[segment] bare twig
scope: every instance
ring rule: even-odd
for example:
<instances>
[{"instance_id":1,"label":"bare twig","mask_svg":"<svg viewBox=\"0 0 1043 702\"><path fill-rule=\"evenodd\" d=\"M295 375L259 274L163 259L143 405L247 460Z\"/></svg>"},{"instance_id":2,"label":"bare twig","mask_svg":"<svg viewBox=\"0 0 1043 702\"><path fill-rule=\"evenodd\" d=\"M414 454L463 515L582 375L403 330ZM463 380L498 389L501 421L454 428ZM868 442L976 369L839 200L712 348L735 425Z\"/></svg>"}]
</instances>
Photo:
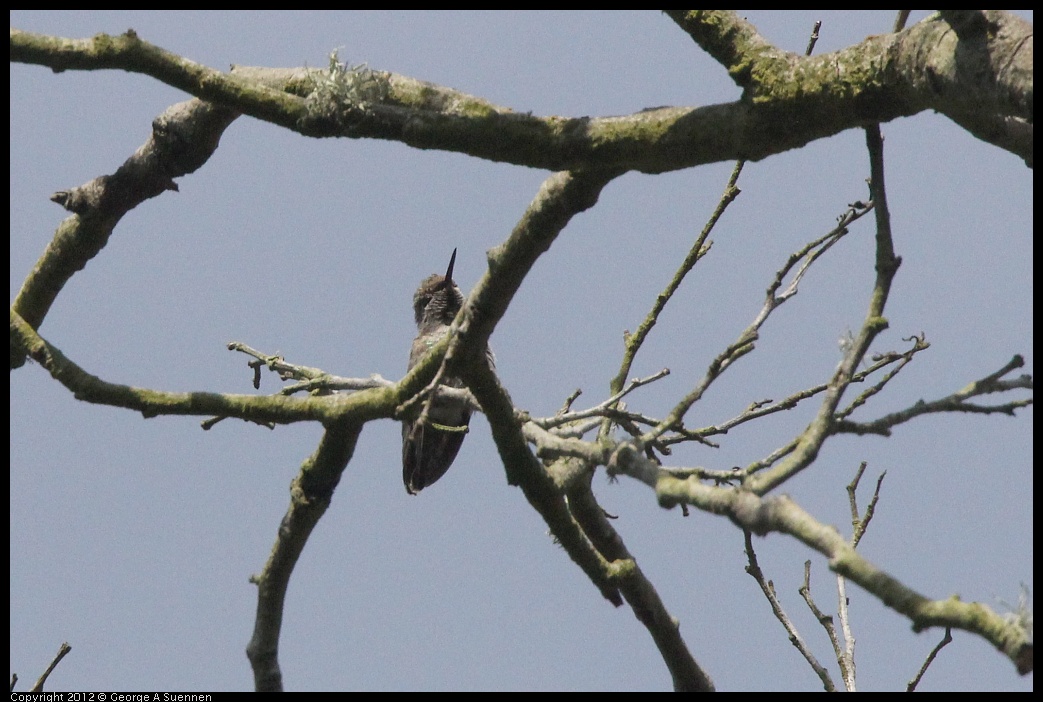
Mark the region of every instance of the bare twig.
<instances>
[{"instance_id":1,"label":"bare twig","mask_svg":"<svg viewBox=\"0 0 1043 702\"><path fill-rule=\"evenodd\" d=\"M905 691L910 692L914 691L925 673L942 648L952 642L951 629L946 627L944 636L934 648L930 652L919 670L912 680L910 680Z\"/></svg>"},{"instance_id":2,"label":"bare twig","mask_svg":"<svg viewBox=\"0 0 1043 702\"><path fill-rule=\"evenodd\" d=\"M794 645L805 659L822 682L825 691L831 692L835 691L835 686L827 669L820 664L803 639L796 627L785 612L778 598L772 581L766 579L758 563L752 543L752 536L750 531L744 530L745 551L747 555L748 563L745 569L757 582L770 605L773 612L788 634L790 642ZM805 585L807 584L808 572L806 566L805 575Z\"/></svg>"},{"instance_id":3,"label":"bare twig","mask_svg":"<svg viewBox=\"0 0 1043 702\"><path fill-rule=\"evenodd\" d=\"M800 281L812 263L837 241L848 233L848 226L869 212L873 206L859 202L851 205L838 219L838 226L823 236L809 243L790 256L767 289L765 303L751 324L739 334L738 339L718 354L694 389L678 402L658 425L643 435L640 441L647 443L657 439L669 430L681 430L683 417L694 403L698 401L714 381L737 360L754 349L761 328L773 311L796 293ZM777 292L796 266L796 271L783 293Z\"/></svg>"},{"instance_id":4,"label":"bare twig","mask_svg":"<svg viewBox=\"0 0 1043 702\"><path fill-rule=\"evenodd\" d=\"M63 642L54 658L36 682L28 691L33 693L42 692L45 684L48 677L62 659L71 651L71 647L67 642ZM13 687L14 681L11 682Z\"/></svg>"},{"instance_id":5,"label":"bare twig","mask_svg":"<svg viewBox=\"0 0 1043 702\"><path fill-rule=\"evenodd\" d=\"M720 423L701 428L689 430L679 430L662 437L663 444L669 445L694 438L699 438L705 441L705 437L728 433L730 429L758 418L796 407L800 402L826 391L829 387L829 383L822 383L794 393L778 402L763 400L751 403L744 411L732 418ZM861 383L878 371L890 365L901 361L911 355L925 349L929 346L925 344L903 353L887 353L875 358L872 365L857 373L852 378L852 383ZM765 464L759 462L746 469L751 473L764 468ZM765 465L771 465L772 460Z\"/></svg>"},{"instance_id":6,"label":"bare twig","mask_svg":"<svg viewBox=\"0 0 1043 702\"><path fill-rule=\"evenodd\" d=\"M867 147L870 153L871 176L870 187L876 218L876 278L865 320L833 375L818 412L811 424L798 438L796 447L781 463L751 478L747 483L747 488L758 494L764 494L803 470L815 460L823 444L834 430L836 408L873 341L889 324L883 315L893 279L901 262L894 251L884 180L883 155L883 141L878 128L866 128Z\"/></svg>"},{"instance_id":7,"label":"bare twig","mask_svg":"<svg viewBox=\"0 0 1043 702\"><path fill-rule=\"evenodd\" d=\"M849 684L849 677L845 673L842 650L832 616L824 613L817 605L812 597L810 587L810 581L811 561L805 561L804 568L804 582L798 590L809 609L823 628L834 650L835 658L841 666L841 673L847 690L851 691Z\"/></svg>"},{"instance_id":8,"label":"bare twig","mask_svg":"<svg viewBox=\"0 0 1043 702\"><path fill-rule=\"evenodd\" d=\"M914 336L904 340L914 342L913 348L901 354L887 354L886 356L889 362L900 361L898 365L887 373L878 381L857 395L855 399L845 408L837 412L834 418L838 421L843 420L883 389L907 364L911 362L916 354L931 347L925 340L925 336L922 332L919 336ZM856 383L859 377L857 373L851 380Z\"/></svg>"},{"instance_id":9,"label":"bare twig","mask_svg":"<svg viewBox=\"0 0 1043 702\"><path fill-rule=\"evenodd\" d=\"M893 32L899 32L904 29L911 12L910 10L899 10L896 16L895 22L893 26Z\"/></svg>"},{"instance_id":10,"label":"bare twig","mask_svg":"<svg viewBox=\"0 0 1043 702\"><path fill-rule=\"evenodd\" d=\"M821 21L815 21L812 32L805 52L805 56L810 56L812 53L819 37L819 31L821 27Z\"/></svg>"},{"instance_id":11,"label":"bare twig","mask_svg":"<svg viewBox=\"0 0 1043 702\"><path fill-rule=\"evenodd\" d=\"M558 412L556 416L564 415L569 412L573 403L582 393L582 389L576 388L565 400L562 407Z\"/></svg>"},{"instance_id":12,"label":"bare twig","mask_svg":"<svg viewBox=\"0 0 1043 702\"><path fill-rule=\"evenodd\" d=\"M653 306L634 334L624 334L625 346L624 355L619 371L610 383L610 392L617 393L622 390L624 381L629 373L636 355L645 339L657 322L658 317L688 274L699 260L709 252L712 242L706 243L707 238L719 219L727 208L741 192L735 185L746 161L738 161L735 166L714 211L712 213L681 264L666 287L657 297Z\"/></svg>"},{"instance_id":13,"label":"bare twig","mask_svg":"<svg viewBox=\"0 0 1043 702\"><path fill-rule=\"evenodd\" d=\"M883 481L886 475L886 471L882 472L877 480L873 495L864 514L860 514L857 505L856 491L861 478L868 463L863 461L857 470L854 478L847 488L851 513L853 530L851 544L856 548L873 517Z\"/></svg>"},{"instance_id":14,"label":"bare twig","mask_svg":"<svg viewBox=\"0 0 1043 702\"><path fill-rule=\"evenodd\" d=\"M634 378L622 389L606 400L585 410L572 412L560 412L553 417L532 420L545 429L551 429L557 426L596 416L604 416L625 396L634 390L669 375L670 370L665 368L658 372L643 378ZM640 416L636 415L632 418L640 420Z\"/></svg>"},{"instance_id":15,"label":"bare twig","mask_svg":"<svg viewBox=\"0 0 1043 702\"><path fill-rule=\"evenodd\" d=\"M1024 365L1023 356L1015 355L1010 361L997 371L971 383L960 390L942 398L928 402L922 400L907 408L868 422L838 421L833 428L834 433L874 434L889 436L894 427L926 414L948 412L1015 415L1015 411L1033 404L1032 398L1011 401L998 405L980 405L968 402L971 398L989 394L1007 392L1018 389L1034 389L1034 381L1031 375L1025 374L1010 380L1002 380L1002 376Z\"/></svg>"},{"instance_id":16,"label":"bare twig","mask_svg":"<svg viewBox=\"0 0 1043 702\"><path fill-rule=\"evenodd\" d=\"M849 601L846 590L846 578L840 574L836 574L838 602L838 616L845 645L838 655L838 661L845 684L845 688L851 692L857 691L856 682L856 676L855 651L856 641L850 621L849 610Z\"/></svg>"},{"instance_id":17,"label":"bare twig","mask_svg":"<svg viewBox=\"0 0 1043 702\"><path fill-rule=\"evenodd\" d=\"M390 415L392 397L378 399L373 394L362 398L354 395L351 403L328 402L334 398L302 398L229 394L206 392L169 392L107 382L89 373L68 358L56 347L41 337L12 309L10 313L11 342L37 362L55 379L72 392L77 399L96 404L120 407L140 412L146 418L164 415L183 416L228 416L256 422L288 423L302 421L334 421L348 410L349 405L360 407L374 400L380 405L389 404L371 416ZM375 407L367 406L367 414Z\"/></svg>"}]
</instances>

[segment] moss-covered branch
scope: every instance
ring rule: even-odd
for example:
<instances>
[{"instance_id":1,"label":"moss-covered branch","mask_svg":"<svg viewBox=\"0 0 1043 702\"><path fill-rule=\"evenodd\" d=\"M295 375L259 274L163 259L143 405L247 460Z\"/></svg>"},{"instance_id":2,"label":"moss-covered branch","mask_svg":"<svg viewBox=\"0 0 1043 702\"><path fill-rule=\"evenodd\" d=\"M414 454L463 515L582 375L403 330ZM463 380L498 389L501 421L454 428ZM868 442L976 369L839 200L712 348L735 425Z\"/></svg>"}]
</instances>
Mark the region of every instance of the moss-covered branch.
<instances>
[{"instance_id":1,"label":"moss-covered branch","mask_svg":"<svg viewBox=\"0 0 1043 702\"><path fill-rule=\"evenodd\" d=\"M966 630L985 638L1012 661L1023 674L1032 669L1032 644L1024 627L1018 622L1002 616L980 603L965 603L954 597L944 600L931 600L908 587L861 556L836 529L817 520L788 496L760 497L747 490L707 486L695 478L679 478L662 469L629 447L623 445L614 455L609 470L631 476L654 488L659 503L666 508L685 503L715 514L726 516L739 526L761 536L776 532L790 535L828 558L831 569L855 582L891 608L908 617L915 632L935 625Z\"/></svg>"},{"instance_id":2,"label":"moss-covered branch","mask_svg":"<svg viewBox=\"0 0 1043 702\"><path fill-rule=\"evenodd\" d=\"M1011 117L1032 123L1031 26L1006 14L987 15L996 31L965 31L958 35L938 17L896 34L875 36L842 51L807 59L769 46L752 27L730 13L671 11L671 16L727 68L747 93L739 102L703 107L664 107L617 117L542 117L496 105L452 89L378 71L369 71L364 92L315 90L302 97L307 85L296 71L279 89L255 70L238 75L218 72L147 43L131 32L118 36L98 35L90 39L65 39L11 30L11 61L46 65L57 71L118 69L146 74L195 96L310 136L391 139L419 148L461 152L486 159L552 170L607 168L657 173L727 160L758 160L867 123L879 123L931 109L956 116ZM955 60L957 50L978 52L997 70L987 77ZM1030 160L1032 140L1013 141L1008 130L1001 145ZM982 126L976 135L990 133Z\"/></svg>"}]
</instances>

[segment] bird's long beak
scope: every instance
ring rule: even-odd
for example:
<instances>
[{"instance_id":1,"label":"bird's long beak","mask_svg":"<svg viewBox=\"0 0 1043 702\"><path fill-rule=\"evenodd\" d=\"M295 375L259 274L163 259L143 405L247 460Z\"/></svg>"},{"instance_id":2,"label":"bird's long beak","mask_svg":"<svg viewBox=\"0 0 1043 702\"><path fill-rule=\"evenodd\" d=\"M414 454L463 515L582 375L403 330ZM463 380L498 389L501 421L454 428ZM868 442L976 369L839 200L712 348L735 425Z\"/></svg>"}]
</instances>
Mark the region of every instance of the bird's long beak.
<instances>
[{"instance_id":1,"label":"bird's long beak","mask_svg":"<svg viewBox=\"0 0 1043 702\"><path fill-rule=\"evenodd\" d=\"M457 251L455 247L445 275L445 279L451 282Z\"/></svg>"}]
</instances>

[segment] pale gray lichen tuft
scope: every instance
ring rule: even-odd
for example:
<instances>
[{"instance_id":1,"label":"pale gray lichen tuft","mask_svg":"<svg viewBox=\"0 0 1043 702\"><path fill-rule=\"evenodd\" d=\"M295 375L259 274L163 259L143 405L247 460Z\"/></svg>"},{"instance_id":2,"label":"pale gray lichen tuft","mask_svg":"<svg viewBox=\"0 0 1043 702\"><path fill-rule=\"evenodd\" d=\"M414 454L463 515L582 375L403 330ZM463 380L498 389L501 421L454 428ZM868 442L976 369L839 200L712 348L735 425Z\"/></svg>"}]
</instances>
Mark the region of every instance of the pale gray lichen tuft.
<instances>
[{"instance_id":1,"label":"pale gray lichen tuft","mask_svg":"<svg viewBox=\"0 0 1043 702\"><path fill-rule=\"evenodd\" d=\"M311 73L313 88L307 97L309 118L319 122L334 122L343 124L352 121L352 113L367 110L367 103L378 103L386 99L389 93L389 82L386 73L370 70L366 64L352 66L339 60L338 50L330 52L327 69L323 70L316 70Z\"/></svg>"}]
</instances>

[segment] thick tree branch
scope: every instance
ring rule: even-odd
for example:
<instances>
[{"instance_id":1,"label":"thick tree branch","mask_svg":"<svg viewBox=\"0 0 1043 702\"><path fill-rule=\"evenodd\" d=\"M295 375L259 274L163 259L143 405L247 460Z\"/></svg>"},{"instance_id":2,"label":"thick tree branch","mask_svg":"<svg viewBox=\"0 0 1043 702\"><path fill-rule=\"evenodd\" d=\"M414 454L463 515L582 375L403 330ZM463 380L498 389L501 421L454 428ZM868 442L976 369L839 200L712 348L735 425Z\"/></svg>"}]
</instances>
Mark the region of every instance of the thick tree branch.
<instances>
[{"instance_id":1,"label":"thick tree branch","mask_svg":"<svg viewBox=\"0 0 1043 702\"><path fill-rule=\"evenodd\" d=\"M459 341L451 346L450 355L457 353L456 349L466 345L470 346L472 356L482 356L478 350L483 348L530 270L540 255L546 252L573 216L594 206L603 188L623 171L608 170L553 174L546 179L532 202L506 241L490 250L487 255L489 268L472 291L460 315Z\"/></svg>"},{"instance_id":2,"label":"thick tree branch","mask_svg":"<svg viewBox=\"0 0 1043 702\"><path fill-rule=\"evenodd\" d=\"M554 170L605 168L657 173L726 160L758 160L867 123L878 123L932 109L947 114L1000 114L1032 121L1031 25L1004 14L990 16L1002 32L953 35L940 19L922 22L902 33L878 36L834 54L805 58L778 50L761 40L751 26L729 13L670 11L672 17L727 68L748 93L740 102L697 108L658 108L620 117L539 117L501 107L444 87L376 71L368 72L365 81L345 80L353 88L342 93L314 90L304 99L305 82L289 81L276 91L268 81L246 79L209 69L144 42L131 32L117 37L101 35L85 40L69 40L11 30L11 61L46 65L55 70L121 69L146 74L200 98L310 136L391 139L419 148L462 152L485 159ZM991 81L964 75L967 68L953 58L973 41L976 51L985 51L992 65L1004 65ZM1005 147L1019 143L1007 139L997 145ZM1031 148L1015 152L1030 159Z\"/></svg>"},{"instance_id":3,"label":"thick tree branch","mask_svg":"<svg viewBox=\"0 0 1043 702\"><path fill-rule=\"evenodd\" d=\"M623 602L611 580L622 565L608 561L593 547L569 511L561 491L527 446L508 393L499 382L485 358L488 340L535 261L548 249L573 216L593 206L601 190L618 172L558 173L547 179L506 242L488 253L489 269L472 291L454 323L444 361L446 374L463 378L486 414L510 484L520 486L531 504L541 515L565 550L610 601L619 606Z\"/></svg>"},{"instance_id":4,"label":"thick tree branch","mask_svg":"<svg viewBox=\"0 0 1043 702\"><path fill-rule=\"evenodd\" d=\"M493 436L507 475L508 484L520 486L526 498L547 524L551 533L572 559L591 580L605 598L617 607L623 603L614 580L628 563L607 561L591 543L569 511L563 495L551 477L528 448L514 415L513 405L509 396L487 364L474 364L468 367L464 379L482 406L489 421Z\"/></svg>"},{"instance_id":5,"label":"thick tree branch","mask_svg":"<svg viewBox=\"0 0 1043 702\"><path fill-rule=\"evenodd\" d=\"M759 535L775 532L788 534L827 557L832 570L858 584L888 606L909 618L915 632L935 625L961 629L977 634L991 643L1014 663L1021 674L1032 671L1033 646L1024 627L1016 621L1010 621L981 603L965 603L956 598L932 601L903 584L862 557L834 528L821 523L787 496L760 497L745 489L718 488L702 484L695 478L679 479L654 464L631 447L623 445L613 453L610 472L627 474L654 488L661 507L670 507L680 504L689 504L715 514L726 516L739 526Z\"/></svg>"},{"instance_id":6,"label":"thick tree branch","mask_svg":"<svg viewBox=\"0 0 1043 702\"><path fill-rule=\"evenodd\" d=\"M75 214L60 224L52 240L24 282L11 307L33 328L38 330L52 304L68 280L104 248L114 228L126 213L145 200L178 188L173 179L195 171L205 163L217 148L222 133L239 113L194 99L171 106L153 121L151 136L115 173L98 177L83 185L56 194L50 198ZM23 365L25 356L12 347L10 363L12 370Z\"/></svg>"},{"instance_id":7,"label":"thick tree branch","mask_svg":"<svg viewBox=\"0 0 1043 702\"><path fill-rule=\"evenodd\" d=\"M286 592L293 569L313 529L328 507L343 471L351 457L363 424L352 421L342 421L328 428L314 454L305 461L291 486L290 506L280 525L272 552L262 572L250 579L258 586L258 601L254 632L247 647L247 654L254 671L255 691L282 691L282 676L278 661L278 644Z\"/></svg>"},{"instance_id":8,"label":"thick tree branch","mask_svg":"<svg viewBox=\"0 0 1043 702\"><path fill-rule=\"evenodd\" d=\"M594 465L574 459L565 459L548 468L567 497L568 507L592 543L605 558L611 561L633 564L620 571L617 582L624 597L638 619L649 631L670 671L675 691L711 691L715 688L709 676L695 661L680 634L680 623L669 613L652 583L644 574L596 500L591 489L591 479L594 473Z\"/></svg>"},{"instance_id":9,"label":"thick tree branch","mask_svg":"<svg viewBox=\"0 0 1043 702\"><path fill-rule=\"evenodd\" d=\"M794 131L804 133L825 126L809 116L820 110L831 111L838 100L859 108L868 123L881 123L929 109L945 114L979 138L1019 155L1031 166L1033 107L1033 27L1019 17L999 11L954 11L932 16L902 32L868 37L864 42L843 50L810 58L778 49L761 37L754 26L731 11L667 10L668 15L727 70L744 92L744 100L750 104L750 132L772 134L772 140L783 144Z\"/></svg>"},{"instance_id":10,"label":"thick tree branch","mask_svg":"<svg viewBox=\"0 0 1043 702\"><path fill-rule=\"evenodd\" d=\"M39 335L12 310L10 314L10 337L12 347L27 355L37 362L79 400L138 411L147 419L162 415L217 416L232 417L254 422L285 424L303 421L316 421L329 426L348 420L361 424L376 419L394 417L398 405L415 392L433 375L438 359L413 368L399 383L384 384L349 394L302 397L288 397L278 393L270 396L244 395L207 392L170 392L141 388L108 382L88 373Z\"/></svg>"}]
</instances>

